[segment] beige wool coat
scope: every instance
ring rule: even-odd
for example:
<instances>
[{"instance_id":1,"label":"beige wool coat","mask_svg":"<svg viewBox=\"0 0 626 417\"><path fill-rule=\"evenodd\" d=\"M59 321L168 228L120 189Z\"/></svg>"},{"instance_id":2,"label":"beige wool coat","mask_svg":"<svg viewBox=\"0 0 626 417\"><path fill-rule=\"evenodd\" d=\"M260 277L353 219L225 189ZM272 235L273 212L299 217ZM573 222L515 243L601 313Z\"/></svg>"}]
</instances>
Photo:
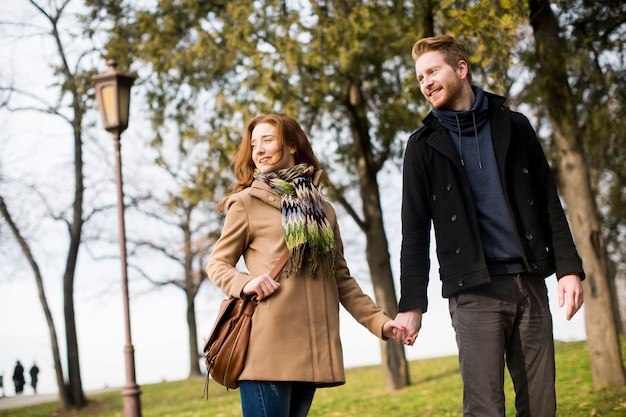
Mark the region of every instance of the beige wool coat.
<instances>
[{"instance_id":1,"label":"beige wool coat","mask_svg":"<svg viewBox=\"0 0 626 417\"><path fill-rule=\"evenodd\" d=\"M350 273L343 255L343 248L334 208L324 200L325 213L333 228L337 244L336 273L334 279L323 276L313 279L309 274L310 269L306 265L298 276L279 275L280 288L273 294L259 303L252 318L252 328L247 359L240 380L313 382L320 386L333 386L345 383L345 377L339 327L339 313L340 303L360 323L381 340L383 324L390 319L360 287ZM268 273L286 248L281 222L280 204L282 199L271 187L261 181L254 181L251 186L229 197L225 222L221 236L215 246L206 269L209 279L228 296L240 297L246 283L256 276ZM238 270L235 266L243 255L247 271Z\"/></svg>"}]
</instances>

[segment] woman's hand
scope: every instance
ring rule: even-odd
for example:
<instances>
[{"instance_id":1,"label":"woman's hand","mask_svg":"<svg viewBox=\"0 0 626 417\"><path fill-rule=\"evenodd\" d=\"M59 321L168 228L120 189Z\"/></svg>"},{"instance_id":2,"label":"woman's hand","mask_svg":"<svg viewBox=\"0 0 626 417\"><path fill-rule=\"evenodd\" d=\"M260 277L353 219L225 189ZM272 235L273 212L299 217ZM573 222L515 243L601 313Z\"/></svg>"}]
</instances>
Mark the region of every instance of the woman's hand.
<instances>
[{"instance_id":1,"label":"woman's hand","mask_svg":"<svg viewBox=\"0 0 626 417\"><path fill-rule=\"evenodd\" d=\"M397 341L398 343L403 344L405 340L406 327L399 323L394 320L390 320L385 322L383 326L383 336L387 339L392 339Z\"/></svg>"},{"instance_id":2,"label":"woman's hand","mask_svg":"<svg viewBox=\"0 0 626 417\"><path fill-rule=\"evenodd\" d=\"M422 308L411 310L404 312L398 313L394 320L404 325L406 329L402 336L404 337L403 343L412 347L415 342L421 328L422 322Z\"/></svg>"},{"instance_id":3,"label":"woman's hand","mask_svg":"<svg viewBox=\"0 0 626 417\"><path fill-rule=\"evenodd\" d=\"M280 283L274 280L268 273L257 277L252 279L244 286L243 291L244 295L252 295L256 294L258 302L270 296L280 287Z\"/></svg>"}]
</instances>

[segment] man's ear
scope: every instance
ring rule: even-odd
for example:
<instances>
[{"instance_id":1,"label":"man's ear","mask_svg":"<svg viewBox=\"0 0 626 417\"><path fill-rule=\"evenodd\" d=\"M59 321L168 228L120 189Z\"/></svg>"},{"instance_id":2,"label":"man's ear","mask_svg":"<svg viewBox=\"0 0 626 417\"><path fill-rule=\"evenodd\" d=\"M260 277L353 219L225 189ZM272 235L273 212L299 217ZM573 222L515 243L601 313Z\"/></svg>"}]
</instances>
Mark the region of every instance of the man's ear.
<instances>
[{"instance_id":1,"label":"man's ear","mask_svg":"<svg viewBox=\"0 0 626 417\"><path fill-rule=\"evenodd\" d=\"M466 79L469 72L469 67L468 63L464 60L459 60L457 67L457 71L460 77L464 79Z\"/></svg>"}]
</instances>

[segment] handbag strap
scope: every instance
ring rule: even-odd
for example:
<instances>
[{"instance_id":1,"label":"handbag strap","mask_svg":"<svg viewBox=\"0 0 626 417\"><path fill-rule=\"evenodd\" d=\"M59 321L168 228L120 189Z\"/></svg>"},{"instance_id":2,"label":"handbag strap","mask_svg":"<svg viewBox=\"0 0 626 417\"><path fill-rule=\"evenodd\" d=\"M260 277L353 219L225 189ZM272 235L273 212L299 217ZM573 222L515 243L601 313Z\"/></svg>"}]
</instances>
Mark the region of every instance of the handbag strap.
<instances>
[{"instance_id":1,"label":"handbag strap","mask_svg":"<svg viewBox=\"0 0 626 417\"><path fill-rule=\"evenodd\" d=\"M285 249L285 250L272 269L269 274L273 279L276 279L278 275L287 262L288 259L290 254L288 249Z\"/></svg>"}]
</instances>

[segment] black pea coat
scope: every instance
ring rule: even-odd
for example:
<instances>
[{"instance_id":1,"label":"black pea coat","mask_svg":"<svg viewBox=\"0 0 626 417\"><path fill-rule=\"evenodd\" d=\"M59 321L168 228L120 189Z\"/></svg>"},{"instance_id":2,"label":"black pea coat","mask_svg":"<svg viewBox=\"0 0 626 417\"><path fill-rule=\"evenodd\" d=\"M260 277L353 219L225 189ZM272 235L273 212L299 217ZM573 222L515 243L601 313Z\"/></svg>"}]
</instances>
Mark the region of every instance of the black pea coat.
<instances>
[{"instance_id":1,"label":"black pea coat","mask_svg":"<svg viewBox=\"0 0 626 417\"><path fill-rule=\"evenodd\" d=\"M401 295L398 310L405 311L417 308L427 309L427 288L430 265L429 254L431 221L434 226L436 246L443 297L489 282L491 278L488 271L480 238L479 227L472 191L456 150L447 131L431 112L423 121L424 125L410 136L405 151L403 171L401 274ZM494 149L507 206L516 228L515 239L524 252L523 260L527 271L549 276L556 272L557 278L574 273L584 278L581 260L577 253L565 214L558 195L552 172L533 128L525 116L504 106L504 97L485 92L489 102L490 122Z\"/></svg>"}]
</instances>

